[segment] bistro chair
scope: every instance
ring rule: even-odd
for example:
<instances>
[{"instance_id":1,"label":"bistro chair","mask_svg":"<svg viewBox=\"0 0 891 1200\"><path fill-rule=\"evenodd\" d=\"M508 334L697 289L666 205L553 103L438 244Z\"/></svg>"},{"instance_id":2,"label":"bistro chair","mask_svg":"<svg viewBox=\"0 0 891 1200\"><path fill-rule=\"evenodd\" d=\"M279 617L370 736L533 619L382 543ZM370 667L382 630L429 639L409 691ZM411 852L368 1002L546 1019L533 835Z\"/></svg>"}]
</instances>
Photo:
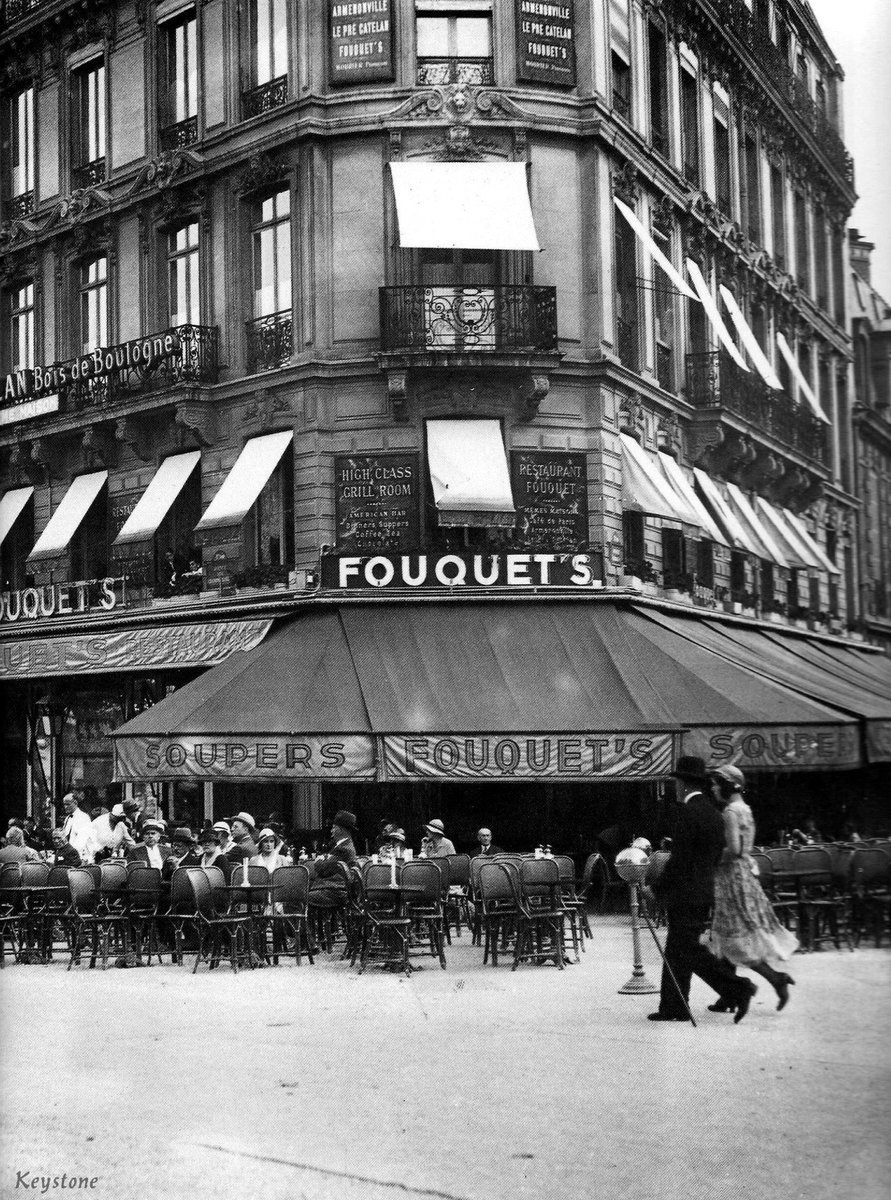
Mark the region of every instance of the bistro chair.
<instances>
[{"instance_id":1,"label":"bistro chair","mask_svg":"<svg viewBox=\"0 0 891 1200\"><path fill-rule=\"evenodd\" d=\"M89 937L91 949L90 967L95 968L97 958L101 952L103 970L106 969L112 935L126 929L127 917L124 912L108 912L103 908L100 891L94 871L84 867L73 867L68 870L67 879L71 903L68 912L70 955L68 970L78 961Z\"/></svg>"},{"instance_id":2,"label":"bistro chair","mask_svg":"<svg viewBox=\"0 0 891 1200\"><path fill-rule=\"evenodd\" d=\"M431 859L419 860L403 863L398 881L403 894L403 910L411 921L412 947L420 946L424 940L424 931L429 942L429 953L438 959L442 970L446 969L444 946L445 939L443 893L448 887L448 864L446 860Z\"/></svg>"},{"instance_id":3,"label":"bistro chair","mask_svg":"<svg viewBox=\"0 0 891 1200\"><path fill-rule=\"evenodd\" d=\"M460 937L462 921L470 930L471 922L468 896L470 883L471 858L466 854L449 855L445 860L432 860L437 862L444 861L448 863L449 871L449 887L444 899L445 934L449 937L449 927L454 923L456 936Z\"/></svg>"},{"instance_id":4,"label":"bistro chair","mask_svg":"<svg viewBox=\"0 0 891 1200\"><path fill-rule=\"evenodd\" d=\"M569 926L568 935L571 941L576 962L579 962L579 949L584 950L584 935L582 921L584 902L579 900L576 889L574 860L569 855L555 855L553 861L557 864L560 883L559 898L564 908Z\"/></svg>"},{"instance_id":5,"label":"bistro chair","mask_svg":"<svg viewBox=\"0 0 891 1200\"><path fill-rule=\"evenodd\" d=\"M850 950L854 948L850 933L848 920L850 901L846 890L837 886L832 856L824 846L809 846L796 851L795 862L802 948L808 950L816 949L823 941L830 940L840 949L840 937L844 936Z\"/></svg>"},{"instance_id":6,"label":"bistro chair","mask_svg":"<svg viewBox=\"0 0 891 1200\"><path fill-rule=\"evenodd\" d=\"M272 893L273 899L272 913L266 918L271 934L271 947L272 961L277 965L279 957L293 956L297 965L302 963L302 951L304 946L310 963L314 962L308 927L308 899L310 879L309 872L305 866L297 864L275 868L271 878L277 889Z\"/></svg>"},{"instance_id":7,"label":"bistro chair","mask_svg":"<svg viewBox=\"0 0 891 1200\"><path fill-rule=\"evenodd\" d=\"M445 917L447 902L451 884L451 872L449 856L441 858L428 858L415 860L425 863L429 862L435 865L440 876L441 890L440 899L443 916ZM451 945L451 940L448 928L444 918L443 923L445 940Z\"/></svg>"},{"instance_id":8,"label":"bistro chair","mask_svg":"<svg viewBox=\"0 0 891 1200\"><path fill-rule=\"evenodd\" d=\"M21 883L21 874L18 863L7 863L0 866L0 968L4 967L6 939L8 933L10 944L10 948L15 962L18 956L17 944L19 940L21 927L26 917L20 889Z\"/></svg>"},{"instance_id":9,"label":"bistro chair","mask_svg":"<svg viewBox=\"0 0 891 1200\"><path fill-rule=\"evenodd\" d=\"M883 933L888 931L889 915L891 908L891 857L880 849L871 846L864 849L857 849L852 858L851 869L852 924L854 932L854 945L858 946L864 934L869 932L873 937L876 948L881 945Z\"/></svg>"},{"instance_id":10,"label":"bistro chair","mask_svg":"<svg viewBox=\"0 0 891 1200\"><path fill-rule=\"evenodd\" d=\"M410 973L409 948L411 920L402 910L398 891L391 888L391 869L389 864L368 863L362 871L360 901L362 914L361 927L357 948L360 975L369 961L379 961L385 966L401 968L406 974ZM440 886L437 872L437 888Z\"/></svg>"},{"instance_id":11,"label":"bistro chair","mask_svg":"<svg viewBox=\"0 0 891 1200\"><path fill-rule=\"evenodd\" d=\"M518 886L518 877L504 864L486 859L481 865L478 876L479 900L477 913L484 949L484 966L491 954L493 968L498 966L499 941L513 933L518 913L514 880Z\"/></svg>"},{"instance_id":12,"label":"bistro chair","mask_svg":"<svg viewBox=\"0 0 891 1200\"><path fill-rule=\"evenodd\" d=\"M225 874L221 868L212 865L208 867L202 867L209 880L216 910L219 915L224 915L230 910L230 903L229 894L226 890L227 882Z\"/></svg>"},{"instance_id":13,"label":"bistro chair","mask_svg":"<svg viewBox=\"0 0 891 1200\"><path fill-rule=\"evenodd\" d=\"M553 858L533 859L523 860L519 875L519 889L515 879L511 879L518 911L513 970L523 961L545 962L552 958L561 971L564 966L565 919L566 911L560 896L560 877L558 865ZM575 946L576 962L579 955Z\"/></svg>"},{"instance_id":14,"label":"bistro chair","mask_svg":"<svg viewBox=\"0 0 891 1200\"><path fill-rule=\"evenodd\" d=\"M172 935L173 946L171 953L173 962L182 965L187 930L197 934L197 911L195 903L195 893L188 880L188 870L201 868L176 867L170 877L170 887L169 908L164 918Z\"/></svg>"},{"instance_id":15,"label":"bistro chair","mask_svg":"<svg viewBox=\"0 0 891 1200\"><path fill-rule=\"evenodd\" d=\"M310 921L314 947L319 946L329 953L333 952L335 943L342 934L347 944L351 943L352 932L349 925L350 917L349 904L350 880L350 868L343 861L337 861L335 866L342 882L341 889L327 888L315 893L311 885L308 901L310 912ZM316 873L311 868L311 881Z\"/></svg>"},{"instance_id":16,"label":"bistro chair","mask_svg":"<svg viewBox=\"0 0 891 1200\"><path fill-rule=\"evenodd\" d=\"M143 948L147 948L147 965L151 965L153 953L162 962L158 928L158 913L161 895L161 874L160 869L141 864L131 864L128 869L127 912L136 962L141 965Z\"/></svg>"},{"instance_id":17,"label":"bistro chair","mask_svg":"<svg viewBox=\"0 0 891 1200\"><path fill-rule=\"evenodd\" d=\"M221 960L224 940L228 939L229 959L233 972L237 973L239 961L254 966L254 958L250 946L251 918L249 914L233 913L218 915L210 880L202 867L186 867L176 869L185 873L187 884L192 894L195 912L194 923L198 938L198 946L192 974L196 973L200 962L206 958L210 969L215 968Z\"/></svg>"}]
</instances>

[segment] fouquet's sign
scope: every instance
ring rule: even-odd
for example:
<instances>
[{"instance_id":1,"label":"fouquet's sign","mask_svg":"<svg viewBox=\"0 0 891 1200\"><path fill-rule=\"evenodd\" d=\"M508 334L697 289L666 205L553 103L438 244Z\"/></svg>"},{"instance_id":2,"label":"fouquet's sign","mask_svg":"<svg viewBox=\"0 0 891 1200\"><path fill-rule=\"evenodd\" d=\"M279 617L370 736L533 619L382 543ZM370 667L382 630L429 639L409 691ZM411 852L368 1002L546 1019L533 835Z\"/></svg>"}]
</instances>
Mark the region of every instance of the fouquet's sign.
<instances>
[{"instance_id":1,"label":"fouquet's sign","mask_svg":"<svg viewBox=\"0 0 891 1200\"><path fill-rule=\"evenodd\" d=\"M582 781L613 777L645 778L663 776L671 770L674 734L661 732L593 733L575 734L511 734L389 735L383 738L383 760L386 779L556 779Z\"/></svg>"},{"instance_id":2,"label":"fouquet's sign","mask_svg":"<svg viewBox=\"0 0 891 1200\"><path fill-rule=\"evenodd\" d=\"M419 506L420 484L418 455L413 453L374 455L336 456L334 461L335 475L335 506L338 550L342 553L363 554L407 550L417 546L419 538Z\"/></svg>"},{"instance_id":3,"label":"fouquet's sign","mask_svg":"<svg viewBox=\"0 0 891 1200\"><path fill-rule=\"evenodd\" d=\"M574 86L576 79L574 38L574 17L572 0L567 3L553 3L540 0L516 0L517 52L517 73L518 79L558 86Z\"/></svg>"},{"instance_id":4,"label":"fouquet's sign","mask_svg":"<svg viewBox=\"0 0 891 1200\"><path fill-rule=\"evenodd\" d=\"M81 614L92 611L108 611L126 604L125 581L123 577L107 577L100 580L79 581L70 583L51 584L0 593L0 623L7 623Z\"/></svg>"},{"instance_id":5,"label":"fouquet's sign","mask_svg":"<svg viewBox=\"0 0 891 1200\"><path fill-rule=\"evenodd\" d=\"M599 555L591 553L564 554L550 553L500 553L496 554L382 554L369 557L324 555L321 561L321 586L340 590L358 588L528 588L539 587L594 588L602 586L602 563Z\"/></svg>"},{"instance_id":6,"label":"fouquet's sign","mask_svg":"<svg viewBox=\"0 0 891 1200\"><path fill-rule=\"evenodd\" d=\"M393 0L351 0L347 2L329 0L329 24L330 76L332 84L349 85L372 81L391 80L394 76L393 49Z\"/></svg>"},{"instance_id":7,"label":"fouquet's sign","mask_svg":"<svg viewBox=\"0 0 891 1200\"><path fill-rule=\"evenodd\" d=\"M21 369L5 377L3 384L2 404L14 404L55 394L73 385L126 370L153 370L164 360L178 354L181 345L179 336L174 330L106 348L101 348L63 363Z\"/></svg>"}]
</instances>

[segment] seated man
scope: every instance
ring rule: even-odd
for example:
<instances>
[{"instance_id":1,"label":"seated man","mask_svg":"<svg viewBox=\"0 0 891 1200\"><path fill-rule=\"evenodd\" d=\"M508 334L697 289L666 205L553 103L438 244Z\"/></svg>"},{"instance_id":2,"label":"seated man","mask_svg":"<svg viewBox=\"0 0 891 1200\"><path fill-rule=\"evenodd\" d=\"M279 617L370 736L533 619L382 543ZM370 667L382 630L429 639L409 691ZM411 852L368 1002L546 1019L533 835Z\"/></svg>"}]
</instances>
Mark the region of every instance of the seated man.
<instances>
[{"instance_id":1,"label":"seated man","mask_svg":"<svg viewBox=\"0 0 891 1200\"><path fill-rule=\"evenodd\" d=\"M257 848L254 838L256 831L256 826L253 817L246 812L241 812L231 819L231 829L232 845L227 847L225 853L232 864L240 862L244 859L253 857L257 852Z\"/></svg>"},{"instance_id":2,"label":"seated man","mask_svg":"<svg viewBox=\"0 0 891 1200\"><path fill-rule=\"evenodd\" d=\"M171 850L162 867L162 881L169 881L175 869L181 866L201 866L201 857L195 849L197 842L188 827L179 827L174 830L171 836Z\"/></svg>"},{"instance_id":3,"label":"seated man","mask_svg":"<svg viewBox=\"0 0 891 1200\"><path fill-rule=\"evenodd\" d=\"M491 830L485 827L478 830L478 847L474 857L488 857L503 853L500 847L493 844Z\"/></svg>"},{"instance_id":4,"label":"seated man","mask_svg":"<svg viewBox=\"0 0 891 1200\"><path fill-rule=\"evenodd\" d=\"M6 844L0 851L0 864L5 863L42 862L41 858L37 851L25 845L23 830L17 826L9 826L6 835Z\"/></svg>"},{"instance_id":5,"label":"seated man","mask_svg":"<svg viewBox=\"0 0 891 1200\"><path fill-rule=\"evenodd\" d=\"M336 813L331 825L331 841L326 855L315 863L315 871L310 887L309 903L316 907L336 907L342 905L346 898L346 883L339 865L343 863L350 868L358 860L352 835L356 832L356 819L354 814L343 809Z\"/></svg>"},{"instance_id":6,"label":"seated man","mask_svg":"<svg viewBox=\"0 0 891 1200\"><path fill-rule=\"evenodd\" d=\"M142 828L143 841L126 852L127 861L145 864L161 870L171 851L169 846L160 844L161 837L166 828L165 824L162 820L154 818L147 818L143 821Z\"/></svg>"},{"instance_id":7,"label":"seated man","mask_svg":"<svg viewBox=\"0 0 891 1200\"><path fill-rule=\"evenodd\" d=\"M80 866L81 862L80 856L73 846L68 842L62 828L55 828L51 834L54 852L53 865L63 865L67 867Z\"/></svg>"},{"instance_id":8,"label":"seated man","mask_svg":"<svg viewBox=\"0 0 891 1200\"><path fill-rule=\"evenodd\" d=\"M429 858L447 857L456 853L454 845L444 834L444 826L442 820L434 819L425 826L427 836L422 838L421 851Z\"/></svg>"}]
</instances>

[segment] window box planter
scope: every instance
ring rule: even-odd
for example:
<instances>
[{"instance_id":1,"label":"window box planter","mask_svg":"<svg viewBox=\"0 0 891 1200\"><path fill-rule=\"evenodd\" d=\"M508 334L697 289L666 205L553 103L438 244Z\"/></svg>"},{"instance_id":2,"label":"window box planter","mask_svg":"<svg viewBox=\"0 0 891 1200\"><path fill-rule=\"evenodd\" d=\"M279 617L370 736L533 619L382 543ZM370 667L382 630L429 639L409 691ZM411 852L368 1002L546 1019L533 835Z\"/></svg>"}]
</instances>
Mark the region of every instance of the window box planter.
<instances>
[{"instance_id":1,"label":"window box planter","mask_svg":"<svg viewBox=\"0 0 891 1200\"><path fill-rule=\"evenodd\" d=\"M630 588L634 588L638 590L642 590L642 581L640 577L626 574L621 576L621 586Z\"/></svg>"}]
</instances>

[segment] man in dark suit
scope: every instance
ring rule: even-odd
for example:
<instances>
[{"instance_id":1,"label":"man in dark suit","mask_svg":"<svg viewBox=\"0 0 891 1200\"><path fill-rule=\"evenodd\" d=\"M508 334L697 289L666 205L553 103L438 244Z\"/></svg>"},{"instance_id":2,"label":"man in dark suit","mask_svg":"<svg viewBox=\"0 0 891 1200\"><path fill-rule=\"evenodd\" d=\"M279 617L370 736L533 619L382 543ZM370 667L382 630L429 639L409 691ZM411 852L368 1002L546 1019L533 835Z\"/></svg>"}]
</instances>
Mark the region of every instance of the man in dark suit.
<instances>
[{"instance_id":1,"label":"man in dark suit","mask_svg":"<svg viewBox=\"0 0 891 1200\"><path fill-rule=\"evenodd\" d=\"M744 1018L757 988L749 980L737 976L730 965L712 954L699 940L709 921L714 891L714 872L725 845L723 818L705 794L708 781L703 760L696 756L680 756L673 776L677 787L676 798L679 805L671 852L659 879L653 882L653 890L667 912L667 933L659 1009L648 1017L654 1021L686 1021L690 1019L686 1008L692 975L696 974L719 994L723 1001L736 1007L736 1023Z\"/></svg>"},{"instance_id":2,"label":"man in dark suit","mask_svg":"<svg viewBox=\"0 0 891 1200\"><path fill-rule=\"evenodd\" d=\"M500 847L493 843L491 830L485 827L478 830L478 848L475 853L474 857L489 857L503 853Z\"/></svg>"},{"instance_id":3,"label":"man in dark suit","mask_svg":"<svg viewBox=\"0 0 891 1200\"><path fill-rule=\"evenodd\" d=\"M153 818L146 818L142 827L142 842L125 852L127 861L163 869L164 863L171 853L171 846L161 844L161 837L165 830L165 824L162 820Z\"/></svg>"}]
</instances>

